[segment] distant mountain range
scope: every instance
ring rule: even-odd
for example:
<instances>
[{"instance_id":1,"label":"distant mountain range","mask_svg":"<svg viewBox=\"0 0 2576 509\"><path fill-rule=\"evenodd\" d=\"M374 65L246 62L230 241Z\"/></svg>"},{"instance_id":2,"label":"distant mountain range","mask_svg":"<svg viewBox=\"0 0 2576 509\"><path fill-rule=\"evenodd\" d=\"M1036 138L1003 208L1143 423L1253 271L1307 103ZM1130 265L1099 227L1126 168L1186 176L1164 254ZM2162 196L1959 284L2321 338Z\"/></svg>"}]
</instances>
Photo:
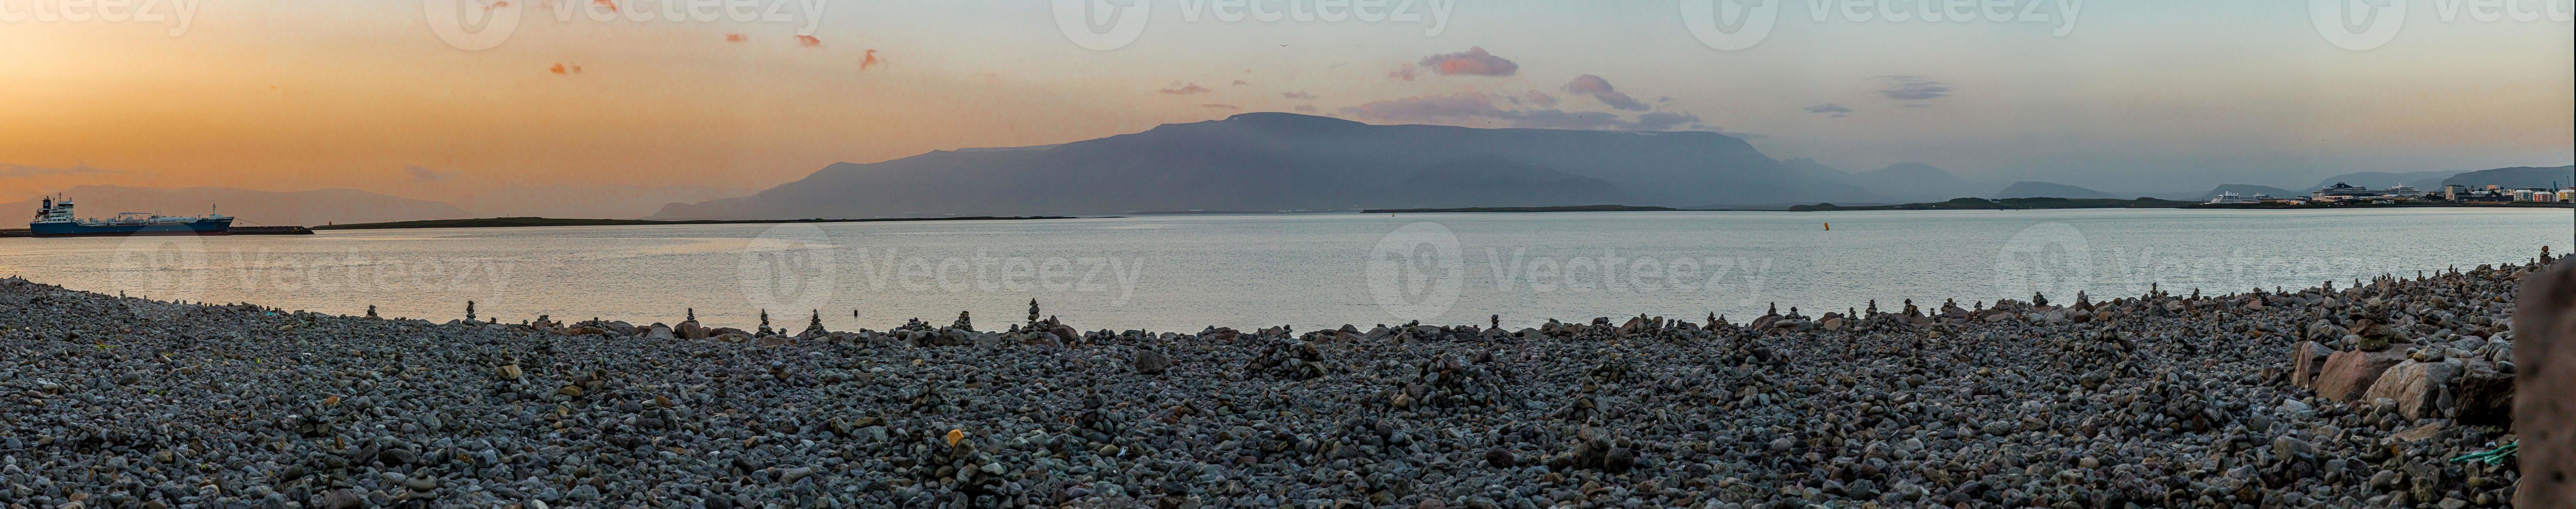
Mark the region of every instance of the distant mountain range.
<instances>
[{"instance_id":1,"label":"distant mountain range","mask_svg":"<svg viewBox=\"0 0 2576 509\"><path fill-rule=\"evenodd\" d=\"M1993 199L2040 198L2044 197L2080 199L2098 199L2117 198L2114 195L2077 186L2035 181L2022 181L2014 183L1992 196Z\"/></svg>"},{"instance_id":2,"label":"distant mountain range","mask_svg":"<svg viewBox=\"0 0 2576 509\"><path fill-rule=\"evenodd\" d=\"M2001 182L1964 179L1941 168L1922 163L1901 163L1878 169L1854 173L1846 173L1806 159L1794 159L1786 162L1795 167L1808 169L1822 174L1835 176L1839 180L1870 192L1904 202L1936 201L1962 197L1980 196L2006 186Z\"/></svg>"},{"instance_id":3,"label":"distant mountain range","mask_svg":"<svg viewBox=\"0 0 2576 509\"><path fill-rule=\"evenodd\" d=\"M1373 125L1331 118L1281 113L1249 113L1218 121L1163 125L1145 132L1042 147L937 152L879 163L831 165L806 178L745 197L666 207L652 219L733 219L971 215L1092 215L1174 210L1307 211L1474 206L1521 207L1603 204L1692 207L1714 204L1780 204L1817 201L1874 202L1890 199L1827 175L1802 170L1765 156L1741 139L1710 132L1621 132L1537 129L1485 129L1422 125Z\"/></svg>"},{"instance_id":4,"label":"distant mountain range","mask_svg":"<svg viewBox=\"0 0 2576 509\"><path fill-rule=\"evenodd\" d=\"M2364 172L2339 175L2322 180L2314 185L2306 187L2304 191L2311 191L2342 183L2373 188L2386 188L2401 184L2420 189L2430 190L2439 189L2444 179L2463 173L2462 171L2422 171L2418 172ZM2300 194L2306 194L2303 190Z\"/></svg>"},{"instance_id":5,"label":"distant mountain range","mask_svg":"<svg viewBox=\"0 0 2576 509\"><path fill-rule=\"evenodd\" d=\"M448 203L346 189L279 192L224 188L155 189L83 185L69 190L87 217L131 211L189 214L210 203L250 224L301 225L504 217L683 220L846 219L976 216L1063 216L1202 211L1254 212L1593 206L1771 209L1826 202L1851 206L1941 202L1962 197L2207 200L2223 192L2291 197L2307 191L2229 183L2196 196L2190 190L2126 195L2037 180L2008 183L1967 178L1925 163L1903 163L1851 173L1808 159L1771 160L1740 138L1709 132L1633 132L1367 124L1326 117L1279 113L1249 113L1215 121L1163 125L1143 132L1055 145L939 151L871 164L834 163L800 180L755 193L706 187L625 185L505 187L482 189ZM2434 192L2445 182L2476 186L2534 187L2576 184L2576 166L2502 168L2469 172L2372 172L2341 175L2324 180L2380 188L2402 184ZM34 199L0 205L0 210L34 211Z\"/></svg>"},{"instance_id":6,"label":"distant mountain range","mask_svg":"<svg viewBox=\"0 0 2576 509\"><path fill-rule=\"evenodd\" d=\"M284 192L208 187L173 189L88 185L72 187L63 193L74 200L76 213L83 217L108 217L120 212L144 212L165 215L203 215L211 209L238 218L239 225L320 225L335 222L373 222L470 217L471 213L448 203L403 198L353 189L324 189ZM0 205L0 209L30 214L39 208L38 197Z\"/></svg>"},{"instance_id":7,"label":"distant mountain range","mask_svg":"<svg viewBox=\"0 0 2576 509\"><path fill-rule=\"evenodd\" d=\"M2483 170L2463 173L2443 179L2440 185L2459 185L2481 187L2488 185L2497 185L2509 188L2545 188L2555 185L2561 187L2576 185L2576 165L2552 167L2514 167ZM2437 185L2426 190L2436 190L2441 186Z\"/></svg>"}]
</instances>

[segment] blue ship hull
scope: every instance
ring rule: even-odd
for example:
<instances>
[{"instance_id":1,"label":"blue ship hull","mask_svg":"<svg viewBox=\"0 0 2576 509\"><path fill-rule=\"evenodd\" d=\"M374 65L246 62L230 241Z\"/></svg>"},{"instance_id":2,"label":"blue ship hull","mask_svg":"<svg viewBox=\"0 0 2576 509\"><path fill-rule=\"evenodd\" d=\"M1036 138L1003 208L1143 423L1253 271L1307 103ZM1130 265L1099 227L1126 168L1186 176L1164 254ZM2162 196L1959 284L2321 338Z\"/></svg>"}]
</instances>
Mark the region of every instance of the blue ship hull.
<instances>
[{"instance_id":1,"label":"blue ship hull","mask_svg":"<svg viewBox=\"0 0 2576 509\"><path fill-rule=\"evenodd\" d=\"M222 218L188 223L166 224L148 224L101 226L88 226L74 222L30 223L31 236L41 237L118 236L187 235L229 235L232 218Z\"/></svg>"}]
</instances>

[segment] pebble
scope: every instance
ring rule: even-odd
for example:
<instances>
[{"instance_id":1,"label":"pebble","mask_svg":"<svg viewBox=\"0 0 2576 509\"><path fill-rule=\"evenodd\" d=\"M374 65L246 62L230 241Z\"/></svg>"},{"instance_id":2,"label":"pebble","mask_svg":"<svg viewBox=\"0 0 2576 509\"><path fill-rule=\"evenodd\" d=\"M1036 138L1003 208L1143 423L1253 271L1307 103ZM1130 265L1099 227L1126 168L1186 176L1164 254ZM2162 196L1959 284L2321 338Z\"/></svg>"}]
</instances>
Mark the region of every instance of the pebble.
<instances>
[{"instance_id":1,"label":"pebble","mask_svg":"<svg viewBox=\"0 0 2576 509\"><path fill-rule=\"evenodd\" d=\"M608 323L453 324L130 299L3 279L0 283L0 428L0 504L189 507L549 506L1106 507L1899 507L2498 506L2511 502L2510 468L2447 462L2512 439L2498 428L2408 418L2372 402L2333 401L2287 383L2292 347L2312 330L2378 335L2427 352L2499 356L2524 264L2263 294L2151 295L2048 305L1990 297L1930 314L1835 315L1838 327L1755 327L1664 318L1582 319L1523 330L1416 324L1335 330L1079 331L1047 320L990 332L924 325L786 336L727 330L704 339L662 339L659 327ZM1820 322L1786 314L1764 324Z\"/></svg>"}]
</instances>

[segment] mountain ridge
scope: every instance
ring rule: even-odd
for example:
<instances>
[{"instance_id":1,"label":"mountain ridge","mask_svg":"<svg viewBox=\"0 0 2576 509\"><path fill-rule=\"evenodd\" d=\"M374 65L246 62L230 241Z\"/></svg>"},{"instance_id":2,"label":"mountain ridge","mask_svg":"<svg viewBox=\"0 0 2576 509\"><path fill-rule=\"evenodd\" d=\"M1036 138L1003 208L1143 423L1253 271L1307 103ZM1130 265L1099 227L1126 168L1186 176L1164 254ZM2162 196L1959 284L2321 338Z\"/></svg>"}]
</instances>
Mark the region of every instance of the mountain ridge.
<instances>
[{"instance_id":1,"label":"mountain ridge","mask_svg":"<svg viewBox=\"0 0 2576 509\"><path fill-rule=\"evenodd\" d=\"M835 163L804 178L747 196L666 206L650 219L730 219L968 215L1062 215L1113 214L1144 210L1225 210L1304 211L1477 206L1535 206L1601 203L1604 197L1627 196L1637 205L1683 207L1711 204L1884 197L1771 160L1740 138L1702 131L1658 132L1475 128L1429 125L1379 125L1291 113L1246 113L1218 120L1160 125L1145 131L1039 147L932 152L873 164ZM1481 177L1524 185L1482 190L1457 184ZM1609 189L1566 190L1538 182L1607 182ZM1413 187L1428 182L1454 184L1433 189Z\"/></svg>"}]
</instances>

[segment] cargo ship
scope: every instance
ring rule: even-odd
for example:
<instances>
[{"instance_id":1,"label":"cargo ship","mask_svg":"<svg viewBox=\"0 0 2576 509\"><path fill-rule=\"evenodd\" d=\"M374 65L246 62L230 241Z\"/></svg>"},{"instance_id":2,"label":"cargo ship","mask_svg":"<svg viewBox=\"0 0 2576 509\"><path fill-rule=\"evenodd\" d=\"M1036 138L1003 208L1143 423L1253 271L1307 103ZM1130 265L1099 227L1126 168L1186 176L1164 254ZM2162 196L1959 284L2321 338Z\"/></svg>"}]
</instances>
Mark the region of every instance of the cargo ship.
<instances>
[{"instance_id":1,"label":"cargo ship","mask_svg":"<svg viewBox=\"0 0 2576 509\"><path fill-rule=\"evenodd\" d=\"M137 212L124 212L107 219L86 219L73 217L74 203L68 198L48 197L42 200L40 209L29 225L29 233L36 237L174 235L230 235L233 218L211 212L202 216L162 216Z\"/></svg>"}]
</instances>

